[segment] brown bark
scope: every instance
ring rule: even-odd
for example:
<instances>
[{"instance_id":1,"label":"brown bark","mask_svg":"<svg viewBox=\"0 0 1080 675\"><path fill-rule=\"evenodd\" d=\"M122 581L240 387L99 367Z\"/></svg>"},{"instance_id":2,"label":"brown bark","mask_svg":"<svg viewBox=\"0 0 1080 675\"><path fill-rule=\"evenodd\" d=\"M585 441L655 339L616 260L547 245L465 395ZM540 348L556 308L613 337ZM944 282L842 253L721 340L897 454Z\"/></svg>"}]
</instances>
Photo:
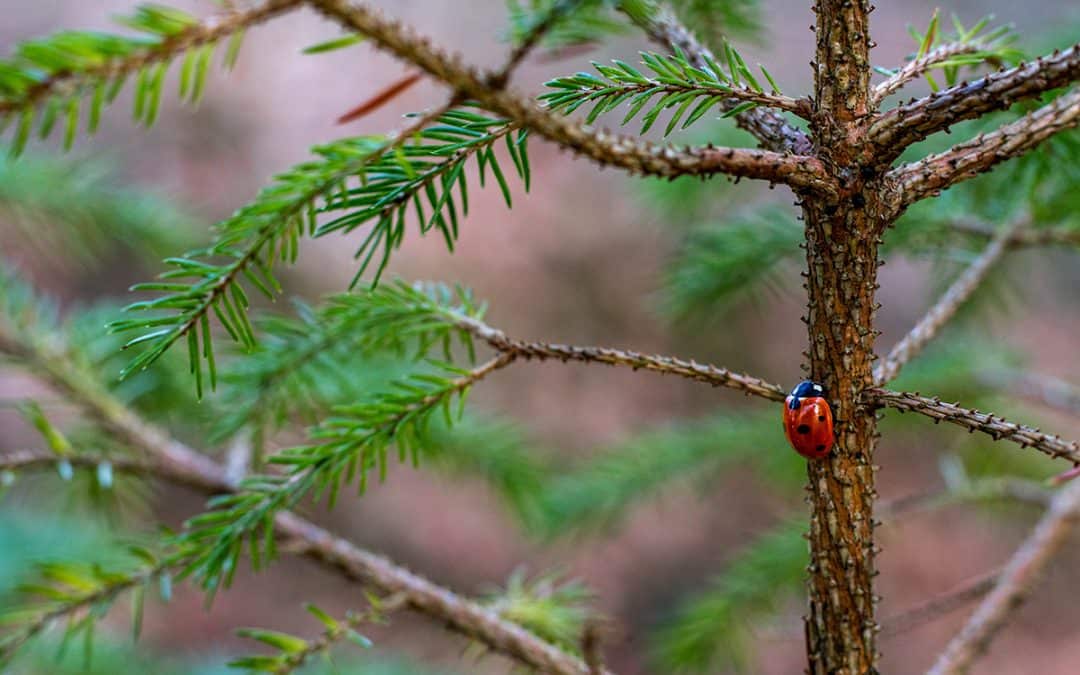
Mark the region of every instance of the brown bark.
<instances>
[{"instance_id":1,"label":"brown bark","mask_svg":"<svg viewBox=\"0 0 1080 675\"><path fill-rule=\"evenodd\" d=\"M876 418L860 401L861 390L872 385L875 299L879 235L887 209L881 196L885 191L880 174L862 168L871 165L864 156L865 123L869 114L869 66L868 3L848 0L820 0L816 4L815 116L811 126L820 158L838 185L836 200L806 195L801 202L806 229L810 377L825 385L835 419L836 443L829 457L808 462L810 517L809 610L805 623L809 672L820 675L875 673L877 625L875 621L873 517L874 481L872 454L876 436Z\"/></svg>"}]
</instances>

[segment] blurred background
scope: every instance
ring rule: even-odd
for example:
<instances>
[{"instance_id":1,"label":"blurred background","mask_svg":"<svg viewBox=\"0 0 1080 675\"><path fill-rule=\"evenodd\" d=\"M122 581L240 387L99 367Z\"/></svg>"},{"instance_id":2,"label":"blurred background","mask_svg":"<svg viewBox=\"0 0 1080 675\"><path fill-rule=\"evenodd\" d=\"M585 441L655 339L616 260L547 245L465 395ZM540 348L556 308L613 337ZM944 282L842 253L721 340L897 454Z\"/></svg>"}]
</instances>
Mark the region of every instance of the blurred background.
<instances>
[{"instance_id":1,"label":"blurred background","mask_svg":"<svg viewBox=\"0 0 1080 675\"><path fill-rule=\"evenodd\" d=\"M545 467L545 515L523 519L483 477L400 466L362 498L311 514L342 535L469 596L497 593L517 569L530 579L555 569L592 589L592 607L609 618L604 650L611 668L626 675L673 670L665 628L701 591L728 587L721 652L704 672L792 673L803 669L801 569L759 594L744 553L765 534L790 531L802 512L801 460L786 446L775 407L687 381L594 366L528 363L497 373L474 391L470 406L485 420L510 424L512 441ZM56 301L63 315L102 306L84 330L98 330L127 301L126 288L161 271L160 258L209 242L209 226L251 199L272 175L308 158L308 147L351 134L384 133L403 126L402 114L440 104L446 92L425 80L370 116L341 127L335 118L409 71L367 44L322 55L300 55L302 48L338 35L337 28L305 10L250 31L234 73L214 73L197 111L165 94L159 121L150 131L131 124L127 98L107 112L96 137L79 139L68 157L50 143L34 142L20 163L0 162L0 248L4 261ZM456 253L412 230L388 275L465 284L490 303L487 321L515 337L671 354L741 370L789 386L799 380L805 340L797 249L757 276L750 292L728 294L714 310L672 315L672 278L700 228L754 220L794 222L791 193L754 184L656 183L606 171L535 140L531 193L514 181L512 211L496 189L470 190L471 208ZM946 394L1075 438L1075 418L1021 394L1011 383L1017 369L1079 383L1080 267L1068 250L1036 249L1011 253L935 350L911 368L905 386ZM360 590L305 561L286 557L263 574L245 574L207 610L199 593L179 587L170 605L149 604L142 641L131 646L122 607L108 621L92 672L222 672L221 662L256 649L231 630L252 625L310 636L319 630L301 608L309 600L338 615L361 600ZM904 513L881 530L880 616L886 619L1002 564L1040 514L1029 505L966 502ZM30 560L96 555L103 542L164 523L174 526L201 509L204 497L156 484L133 485L128 506L74 504L76 487L46 474L19 481L0 503L0 589L10 588ZM939 489L960 474L1045 478L1057 468L1030 453L890 412L878 451L880 497L888 501ZM1071 591L1080 580L1080 549L1072 545L976 670L981 673L1075 673L1080 655L1080 610ZM892 68L914 49L906 25L925 26L936 6L971 23L992 12L997 23L1013 23L1032 54L1076 40L1079 15L1068 3L975 1L939 3L906 0L881 4L873 14L874 64ZM906 244L890 250L881 275L880 351L903 335L979 245L953 241L933 255L920 248L936 207L929 205L888 234ZM401 613L369 631L374 651L340 650L341 673L502 673L511 666L498 657L484 657L423 617ZM404 0L379 4L476 64L495 65L506 52L507 10L501 1L435 2ZM762 61L790 96L808 92L813 45L808 1L764 0L758 36L736 40L749 62ZM127 0L1 0L0 53L18 41L69 28L116 29L109 16L133 9ZM345 289L356 270L351 249L360 239L332 237L304 242L299 264L285 274L287 295L309 300ZM921 673L959 627L970 607L881 640L882 673ZM61 422L72 411L14 370L0 370L0 451L41 445L13 403L31 396ZM588 59L637 61L636 51L654 48L632 30L587 54L533 57L519 72L516 87L532 92L553 76L586 69ZM206 445L203 429L219 402L213 395L190 411L157 410L154 415L190 442ZM80 671L80 658L54 659L55 645L46 640L15 667L20 674ZM751 144L719 121L680 138ZM215 11L215 2L175 2L201 16ZM275 447L302 440L299 425L274 438ZM652 452L671 453L666 466L640 461ZM707 462L712 453L727 456L741 442L738 461Z\"/></svg>"}]
</instances>

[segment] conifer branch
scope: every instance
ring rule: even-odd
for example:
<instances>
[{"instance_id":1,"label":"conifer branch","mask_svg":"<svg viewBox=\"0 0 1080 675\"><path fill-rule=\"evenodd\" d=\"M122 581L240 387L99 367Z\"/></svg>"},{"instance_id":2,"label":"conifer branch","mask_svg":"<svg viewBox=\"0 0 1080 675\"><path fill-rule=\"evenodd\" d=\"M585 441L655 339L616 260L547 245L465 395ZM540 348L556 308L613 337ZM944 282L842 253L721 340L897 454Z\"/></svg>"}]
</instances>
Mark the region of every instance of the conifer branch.
<instances>
[{"instance_id":1,"label":"conifer branch","mask_svg":"<svg viewBox=\"0 0 1080 675\"><path fill-rule=\"evenodd\" d=\"M1045 228L1026 227L1014 230L1007 243L1012 248L1038 246L1080 246L1080 229L1064 226ZM990 239L994 237L999 230L995 227L979 222L955 221L948 226L952 229L961 233L974 235Z\"/></svg>"},{"instance_id":2,"label":"conifer branch","mask_svg":"<svg viewBox=\"0 0 1080 675\"><path fill-rule=\"evenodd\" d=\"M400 23L386 19L374 8L341 0L308 0L314 7L349 30L363 34L388 51L418 67L484 107L500 114L552 141L604 165L619 167L638 174L664 176L724 174L786 184L794 188L832 193L835 189L818 158L763 150L707 147L676 148L594 130L540 108L533 103L506 91L494 89L487 83L487 78Z\"/></svg>"},{"instance_id":3,"label":"conifer branch","mask_svg":"<svg viewBox=\"0 0 1080 675\"><path fill-rule=\"evenodd\" d=\"M970 83L965 82L895 108L879 116L869 128L869 139L890 159L898 157L906 147L935 133L946 130L956 123L981 116L988 112L1007 108L1019 101L1036 98L1046 92L1067 85L1080 79L1080 44L1019 66L987 75Z\"/></svg>"},{"instance_id":4,"label":"conifer branch","mask_svg":"<svg viewBox=\"0 0 1080 675\"><path fill-rule=\"evenodd\" d=\"M601 347L587 347L524 341L509 338L501 331L473 318L463 317L455 323L501 353L527 359L573 361L621 366L680 376L716 386L723 386L779 402L784 400L786 392L779 386L745 374L736 373L726 369L668 356L648 355L633 351Z\"/></svg>"},{"instance_id":5,"label":"conifer branch","mask_svg":"<svg viewBox=\"0 0 1080 675\"><path fill-rule=\"evenodd\" d=\"M891 350L883 362L875 369L874 378L875 384L880 386L894 379L904 365L918 354L928 344L956 313L959 308L976 290L996 263L1001 259L1008 247L1007 243L1019 227L1017 223L1000 229L986 248L950 286L941 297L916 324Z\"/></svg>"},{"instance_id":6,"label":"conifer branch","mask_svg":"<svg viewBox=\"0 0 1080 675\"><path fill-rule=\"evenodd\" d=\"M1061 458L1080 464L1080 444L1076 441L1065 441L1058 436L1045 433L1036 428L1007 421L998 415L965 408L956 403L946 403L935 397L925 397L915 393L897 392L873 387L863 391L863 399L871 404L893 408L903 412L911 411L933 418L936 423L943 421L965 428L970 432L978 431L987 434L995 440L1006 440L1018 444L1022 447L1031 447L1054 458Z\"/></svg>"},{"instance_id":7,"label":"conifer branch","mask_svg":"<svg viewBox=\"0 0 1080 675\"><path fill-rule=\"evenodd\" d=\"M990 593L999 581L1001 570L994 571L980 575L957 586L914 607L882 620L881 636L886 637L893 637L918 628L981 598Z\"/></svg>"},{"instance_id":8,"label":"conifer branch","mask_svg":"<svg viewBox=\"0 0 1080 675\"><path fill-rule=\"evenodd\" d=\"M139 74L134 116L150 125L155 119L164 72L171 60L181 54L187 53L181 78L181 96L189 96L194 103L198 100L213 47L220 40L231 36L232 40L226 62L230 66L244 30L302 5L302 0L266 0L243 10L232 12L201 22L185 13L158 6L145 6L136 17L120 19L145 34L139 38L90 32L69 32L21 45L14 58L0 62L0 122L21 110L21 117L12 148L17 155L25 144L34 120L34 107L49 102L41 121L40 134L44 136L50 133L61 107L66 108L66 148L73 142L79 118L79 98L93 92L88 125L90 132L95 130L102 105L112 101L129 76Z\"/></svg>"},{"instance_id":9,"label":"conifer branch","mask_svg":"<svg viewBox=\"0 0 1080 675\"><path fill-rule=\"evenodd\" d=\"M983 50L983 45L975 43L954 42L938 46L924 55L909 62L885 80L874 87L871 93L871 106L878 107L890 95L896 92L908 83L919 78L944 62L948 62L958 56L977 54Z\"/></svg>"},{"instance_id":10,"label":"conifer branch","mask_svg":"<svg viewBox=\"0 0 1080 675\"><path fill-rule=\"evenodd\" d=\"M985 652L992 640L1025 601L1052 558L1063 546L1080 518L1080 481L1068 485L1055 496L1049 508L1032 533L1005 566L995 587L980 604L961 631L949 644L928 672L931 675L947 675L967 672L975 660Z\"/></svg>"},{"instance_id":11,"label":"conifer branch","mask_svg":"<svg viewBox=\"0 0 1080 675\"><path fill-rule=\"evenodd\" d=\"M191 488L201 492L214 492L219 486L209 485L198 476L187 472L175 472L170 466L154 462L146 459L120 456L99 456L79 454L61 456L51 451L20 450L0 452L0 472L8 471L17 474L22 471L45 469L57 469L63 465L95 471L100 471L106 466L110 472L123 473L142 477L159 478L171 483Z\"/></svg>"},{"instance_id":12,"label":"conifer branch","mask_svg":"<svg viewBox=\"0 0 1080 675\"><path fill-rule=\"evenodd\" d=\"M707 68L709 60L715 60L715 56L683 25L669 8L664 5L641 7L636 3L621 2L618 7L656 44L673 52L684 54L695 68ZM791 152L801 155L813 154L813 142L806 133L790 125L775 111L762 108L752 108L735 114L736 125L755 136L763 148L779 152ZM734 110L739 104L738 99L729 99L721 104L727 110Z\"/></svg>"},{"instance_id":13,"label":"conifer branch","mask_svg":"<svg viewBox=\"0 0 1080 675\"><path fill-rule=\"evenodd\" d=\"M361 581L389 594L400 594L408 607L445 623L449 628L525 665L558 675L588 675L589 669L580 659L539 638L521 626L501 617L493 610L463 598L375 554L358 548L351 543L288 511L279 511L273 518L274 529L278 536L290 541L299 552L336 570L349 578ZM56 335L43 335L29 342L22 333L12 333L0 321L0 347L41 375L62 394L84 409L89 416L127 445L142 451L160 467L166 467L165 477L182 477L183 482L226 494L235 493L240 487L227 481L225 468L147 422L100 387L95 377L75 364Z\"/></svg>"},{"instance_id":14,"label":"conifer branch","mask_svg":"<svg viewBox=\"0 0 1080 675\"><path fill-rule=\"evenodd\" d=\"M901 192L900 208L904 208L919 200L936 195L953 184L972 178L1002 162L1022 155L1057 133L1074 128L1080 123L1080 88L1062 96L1025 116L992 132L980 135L969 141L961 143L942 153L935 154L891 171L888 176L898 185ZM1080 64L1076 70L1080 78Z\"/></svg>"},{"instance_id":15,"label":"conifer branch","mask_svg":"<svg viewBox=\"0 0 1080 675\"><path fill-rule=\"evenodd\" d=\"M584 0L554 0L552 5L538 17L535 17L533 24L517 42L502 68L489 76L488 81L491 86L496 89L502 89L507 85L513 73L525 59L528 55L544 38L558 24L582 4Z\"/></svg>"}]
</instances>

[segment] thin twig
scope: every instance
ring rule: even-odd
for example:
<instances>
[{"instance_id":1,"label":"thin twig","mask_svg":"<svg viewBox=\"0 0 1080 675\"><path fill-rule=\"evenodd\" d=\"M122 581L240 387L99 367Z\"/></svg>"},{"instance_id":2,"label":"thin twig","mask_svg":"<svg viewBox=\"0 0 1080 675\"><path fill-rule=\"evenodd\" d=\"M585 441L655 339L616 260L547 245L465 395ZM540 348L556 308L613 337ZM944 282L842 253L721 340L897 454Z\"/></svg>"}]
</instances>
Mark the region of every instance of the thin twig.
<instances>
[{"instance_id":1,"label":"thin twig","mask_svg":"<svg viewBox=\"0 0 1080 675\"><path fill-rule=\"evenodd\" d=\"M1008 240L1009 247L1050 246L1080 246L1080 228L1063 227L1033 227L1016 230ZM998 231L998 227L976 222L957 221L950 224L950 228L961 233L975 235L991 239Z\"/></svg>"},{"instance_id":2,"label":"thin twig","mask_svg":"<svg viewBox=\"0 0 1080 675\"><path fill-rule=\"evenodd\" d=\"M153 44L126 57L110 60L96 67L57 73L30 87L26 93L16 98L0 100L0 117L9 112L35 104L53 95L62 96L73 95L83 84L124 77L155 63L166 62L182 52L214 42L300 6L303 0L269 0L243 11L231 12L185 28L161 42Z\"/></svg>"},{"instance_id":3,"label":"thin twig","mask_svg":"<svg viewBox=\"0 0 1080 675\"><path fill-rule=\"evenodd\" d=\"M863 390L863 400L869 403L894 408L902 412L911 411L927 416L938 422L943 421L966 428L970 432L978 431L989 435L996 440L1007 440L1025 447L1031 447L1052 457L1065 459L1080 464L1080 444L1076 441L1066 441L1055 435L1047 434L1036 428L1010 422L997 415L964 408L955 403L946 403L936 397L932 398L922 396L917 393L905 393L876 388Z\"/></svg>"},{"instance_id":4,"label":"thin twig","mask_svg":"<svg viewBox=\"0 0 1080 675\"><path fill-rule=\"evenodd\" d=\"M969 141L961 143L942 153L932 155L889 172L886 179L898 185L901 192L899 208L903 209L917 201L936 195L950 186L988 171L999 163L1026 153L1055 134L1080 125L1080 88L1063 96L1025 116L992 132L980 135Z\"/></svg>"},{"instance_id":5,"label":"thin twig","mask_svg":"<svg viewBox=\"0 0 1080 675\"><path fill-rule=\"evenodd\" d=\"M872 91L870 100L873 107L878 107L885 98L894 93L913 80L917 79L937 65L956 56L978 52L985 48L983 44L976 42L955 42L941 45L918 58L911 60L886 80L875 86Z\"/></svg>"},{"instance_id":6,"label":"thin twig","mask_svg":"<svg viewBox=\"0 0 1080 675\"><path fill-rule=\"evenodd\" d=\"M929 671L929 675L947 675L967 672L975 660L985 652L992 640L1028 597L1044 569L1066 541L1080 517L1080 482L1073 482L1056 495L1047 512L1027 539L1005 566L994 589L980 604L961 631L950 643Z\"/></svg>"},{"instance_id":7,"label":"thin twig","mask_svg":"<svg viewBox=\"0 0 1080 675\"><path fill-rule=\"evenodd\" d=\"M1080 78L1080 44L1016 67L987 75L973 82L965 82L895 108L879 116L871 125L868 138L880 151L882 161L888 161L899 156L906 147L934 133L945 130L961 121L975 118L992 111L1006 108L1019 101L1035 98L1046 92L1069 84Z\"/></svg>"},{"instance_id":8,"label":"thin twig","mask_svg":"<svg viewBox=\"0 0 1080 675\"><path fill-rule=\"evenodd\" d=\"M882 385L895 378L903 366L920 352L955 314L959 308L974 292L986 277L990 270L1001 258L1007 249L1007 243L1021 224L1015 223L1001 228L985 249L953 283L935 304L893 348L883 362L875 369L874 378L875 384Z\"/></svg>"},{"instance_id":9,"label":"thin twig","mask_svg":"<svg viewBox=\"0 0 1080 675\"><path fill-rule=\"evenodd\" d=\"M415 65L486 108L505 116L551 141L607 166L619 167L635 173L667 177L720 174L765 180L771 183L786 184L794 188L831 194L835 193L835 183L827 174L821 161L814 157L765 150L712 147L693 147L679 148L594 130L561 115L542 109L529 99L525 99L505 90L492 88L484 75L466 65L458 58L434 46L430 39L418 35L409 27L386 18L374 8L341 0L307 0L318 11L350 30L366 35L376 44L400 58Z\"/></svg>"},{"instance_id":10,"label":"thin twig","mask_svg":"<svg viewBox=\"0 0 1080 675\"><path fill-rule=\"evenodd\" d=\"M708 60L717 61L709 49L698 41L691 31L684 26L669 8L662 6L648 12L628 12L620 3L620 8L641 28L652 41L672 52L681 51L696 68L709 69ZM814 153L813 142L806 133L788 124L782 115L773 110L759 107L744 111L735 116L736 124L753 135L765 149L807 155ZM807 117L811 106L809 99L798 99L800 116ZM740 102L733 99L724 102L721 106L728 110L735 108Z\"/></svg>"},{"instance_id":11,"label":"thin twig","mask_svg":"<svg viewBox=\"0 0 1080 675\"><path fill-rule=\"evenodd\" d=\"M919 605L882 620L881 637L894 637L918 628L981 598L992 590L1000 577L1000 570L995 570L974 578Z\"/></svg>"},{"instance_id":12,"label":"thin twig","mask_svg":"<svg viewBox=\"0 0 1080 675\"><path fill-rule=\"evenodd\" d=\"M1071 415L1080 416L1080 387L1055 377L1027 372L1012 370L993 370L979 373L976 379L981 383L1008 391L1010 395L1019 396L1041 404L1049 408Z\"/></svg>"},{"instance_id":13,"label":"thin twig","mask_svg":"<svg viewBox=\"0 0 1080 675\"><path fill-rule=\"evenodd\" d=\"M557 24L580 5L583 0L556 0L544 15L540 17L514 48L503 67L489 76L488 81L491 86L496 89L502 89L507 85L513 73L528 55Z\"/></svg>"},{"instance_id":14,"label":"thin twig","mask_svg":"<svg viewBox=\"0 0 1080 675\"><path fill-rule=\"evenodd\" d=\"M648 355L633 351L601 347L591 347L533 342L511 339L501 331L475 319L461 316L455 323L501 353L516 355L526 359L573 361L621 366L680 376L713 385L731 388L781 403L786 395L785 389L749 375L737 373L718 367L668 356Z\"/></svg>"}]
</instances>

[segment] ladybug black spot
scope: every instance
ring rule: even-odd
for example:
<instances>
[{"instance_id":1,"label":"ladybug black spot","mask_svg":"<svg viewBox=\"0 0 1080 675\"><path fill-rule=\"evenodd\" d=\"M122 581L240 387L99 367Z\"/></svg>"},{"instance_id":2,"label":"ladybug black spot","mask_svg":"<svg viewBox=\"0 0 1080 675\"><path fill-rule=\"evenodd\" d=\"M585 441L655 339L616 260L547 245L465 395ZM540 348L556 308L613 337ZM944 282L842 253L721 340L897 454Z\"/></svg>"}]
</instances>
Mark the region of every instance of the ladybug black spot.
<instances>
[{"instance_id":1,"label":"ladybug black spot","mask_svg":"<svg viewBox=\"0 0 1080 675\"><path fill-rule=\"evenodd\" d=\"M798 426L796 430L800 434L806 434L810 433L810 429L809 425L803 424Z\"/></svg>"},{"instance_id":2,"label":"ladybug black spot","mask_svg":"<svg viewBox=\"0 0 1080 675\"><path fill-rule=\"evenodd\" d=\"M825 417L823 416L818 416L818 421L823 422L825 421Z\"/></svg>"},{"instance_id":3,"label":"ladybug black spot","mask_svg":"<svg viewBox=\"0 0 1080 675\"><path fill-rule=\"evenodd\" d=\"M823 452L826 448L826 446L822 444L820 444L816 447L817 452Z\"/></svg>"}]
</instances>

